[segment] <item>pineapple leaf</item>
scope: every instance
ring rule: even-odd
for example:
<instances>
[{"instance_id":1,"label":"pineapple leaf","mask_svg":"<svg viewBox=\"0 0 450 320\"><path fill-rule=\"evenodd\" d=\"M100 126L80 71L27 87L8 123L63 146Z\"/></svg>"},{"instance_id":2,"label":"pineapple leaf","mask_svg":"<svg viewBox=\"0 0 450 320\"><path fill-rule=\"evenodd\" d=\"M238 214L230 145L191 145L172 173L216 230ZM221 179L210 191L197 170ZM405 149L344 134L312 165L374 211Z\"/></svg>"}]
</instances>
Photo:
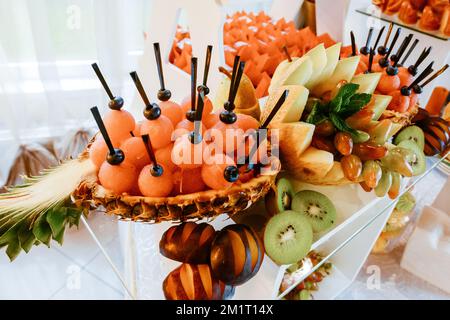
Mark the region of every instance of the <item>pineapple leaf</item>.
<instances>
[{"instance_id":1,"label":"pineapple leaf","mask_svg":"<svg viewBox=\"0 0 450 320\"><path fill-rule=\"evenodd\" d=\"M20 242L17 236L12 240L14 241L10 241L6 250L6 253L11 261L15 260L16 257L20 254L21 248Z\"/></svg>"},{"instance_id":2,"label":"pineapple leaf","mask_svg":"<svg viewBox=\"0 0 450 320\"><path fill-rule=\"evenodd\" d=\"M88 159L72 159L54 168L45 170L41 176L27 178L24 185L7 188L7 192L0 195L0 248L6 247L6 252L10 259L14 260L22 249L27 253L34 245L45 244L49 246L52 239L62 244L65 230L67 226L78 225L82 210L76 207L70 200L70 196L83 180L88 180L95 176L96 170L95 165Z\"/></svg>"},{"instance_id":3,"label":"pineapple leaf","mask_svg":"<svg viewBox=\"0 0 450 320\"><path fill-rule=\"evenodd\" d=\"M47 211L37 219L34 224L32 231L36 238L43 243L50 247L50 242L52 234L52 232L51 228L46 219L47 215Z\"/></svg>"}]
</instances>

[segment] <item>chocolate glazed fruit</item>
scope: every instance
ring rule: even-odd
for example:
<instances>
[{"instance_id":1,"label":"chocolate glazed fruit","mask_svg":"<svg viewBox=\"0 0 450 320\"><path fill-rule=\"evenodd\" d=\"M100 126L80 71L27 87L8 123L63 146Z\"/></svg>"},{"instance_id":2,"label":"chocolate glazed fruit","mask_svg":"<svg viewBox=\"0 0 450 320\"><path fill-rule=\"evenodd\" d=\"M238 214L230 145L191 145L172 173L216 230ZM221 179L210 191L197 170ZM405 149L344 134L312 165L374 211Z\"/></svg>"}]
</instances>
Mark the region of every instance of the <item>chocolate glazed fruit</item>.
<instances>
[{"instance_id":1,"label":"chocolate glazed fruit","mask_svg":"<svg viewBox=\"0 0 450 320\"><path fill-rule=\"evenodd\" d=\"M182 262L198 264L205 264L209 263L211 247L215 234L214 228L210 225L206 223L197 224L193 222L183 222L182 224L170 227L163 235L159 245L161 254L170 259Z\"/></svg>"},{"instance_id":2,"label":"chocolate glazed fruit","mask_svg":"<svg viewBox=\"0 0 450 320\"><path fill-rule=\"evenodd\" d=\"M262 263L264 256L264 249L256 233L250 228L244 225L230 225L218 232L212 244L210 257L212 270L215 276L226 284L237 285L242 284L252 278L258 271Z\"/></svg>"}]
</instances>

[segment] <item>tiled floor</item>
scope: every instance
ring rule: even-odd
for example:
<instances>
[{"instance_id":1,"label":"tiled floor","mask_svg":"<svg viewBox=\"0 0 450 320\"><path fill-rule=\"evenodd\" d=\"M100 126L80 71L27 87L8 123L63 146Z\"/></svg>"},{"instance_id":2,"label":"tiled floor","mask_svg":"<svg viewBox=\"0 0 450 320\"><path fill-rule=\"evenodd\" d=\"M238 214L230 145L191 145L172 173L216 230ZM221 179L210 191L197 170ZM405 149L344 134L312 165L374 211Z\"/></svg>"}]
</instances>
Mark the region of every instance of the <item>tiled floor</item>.
<instances>
[{"instance_id":1,"label":"tiled floor","mask_svg":"<svg viewBox=\"0 0 450 320\"><path fill-rule=\"evenodd\" d=\"M22 254L11 264L4 252L0 252L0 299L124 299L123 287L84 226L80 223L80 230L72 229L66 233L65 241L62 247L54 243L50 249L44 246L34 247L29 254ZM123 273L123 260L121 253L118 232L118 224L113 219L102 214L92 214L88 221L90 225L105 248L107 252L121 273Z\"/></svg>"}]
</instances>

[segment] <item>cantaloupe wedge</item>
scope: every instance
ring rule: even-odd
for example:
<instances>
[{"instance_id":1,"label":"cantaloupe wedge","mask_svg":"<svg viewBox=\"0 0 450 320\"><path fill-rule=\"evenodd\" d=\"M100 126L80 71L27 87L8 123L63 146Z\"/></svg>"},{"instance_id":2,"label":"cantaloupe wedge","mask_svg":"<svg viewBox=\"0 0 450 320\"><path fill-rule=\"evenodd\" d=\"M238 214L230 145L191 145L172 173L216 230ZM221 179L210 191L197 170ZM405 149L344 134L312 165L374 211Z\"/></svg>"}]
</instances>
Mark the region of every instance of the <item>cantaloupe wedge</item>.
<instances>
[{"instance_id":1,"label":"cantaloupe wedge","mask_svg":"<svg viewBox=\"0 0 450 320\"><path fill-rule=\"evenodd\" d=\"M316 83L322 73L323 69L326 67L327 63L327 57L325 47L323 43L321 43L306 53L305 56L309 56L311 58L313 65L313 69L312 74L309 80L306 82L305 87L309 89L315 86Z\"/></svg>"},{"instance_id":2,"label":"cantaloupe wedge","mask_svg":"<svg viewBox=\"0 0 450 320\"><path fill-rule=\"evenodd\" d=\"M263 111L261 115L261 123L263 123L270 113L282 94L286 89L289 90L288 95L284 103L269 124L272 125L278 123L298 122L300 119L307 101L307 99L310 91L303 86L299 85L280 86L274 93L269 96L267 100Z\"/></svg>"},{"instance_id":3,"label":"cantaloupe wedge","mask_svg":"<svg viewBox=\"0 0 450 320\"><path fill-rule=\"evenodd\" d=\"M371 101L371 107L374 112L373 120L378 120L386 109L392 99L392 96L388 95L384 95L374 94L373 96L372 94L373 103L373 105Z\"/></svg>"},{"instance_id":4,"label":"cantaloupe wedge","mask_svg":"<svg viewBox=\"0 0 450 320\"><path fill-rule=\"evenodd\" d=\"M354 76L351 81L352 83L359 84L358 93L362 93L373 94L377 86L381 76L381 75L380 71L376 73L370 73L366 74L362 73Z\"/></svg>"},{"instance_id":5,"label":"cantaloupe wedge","mask_svg":"<svg viewBox=\"0 0 450 320\"><path fill-rule=\"evenodd\" d=\"M323 69L319 77L315 80L315 84L317 84L329 78L333 73L339 60L341 45L341 43L336 43L336 44L330 47L325 50L327 62L326 66Z\"/></svg>"},{"instance_id":6,"label":"cantaloupe wedge","mask_svg":"<svg viewBox=\"0 0 450 320\"><path fill-rule=\"evenodd\" d=\"M309 146L301 155L291 159L291 154L288 159L285 159L282 153L282 161L283 165L295 178L300 179L304 181L308 181L312 179L320 179L326 176L327 174L332 168L334 164L333 155L332 153L322 150ZM293 157L293 153L291 152L291 153Z\"/></svg>"},{"instance_id":7,"label":"cantaloupe wedge","mask_svg":"<svg viewBox=\"0 0 450 320\"><path fill-rule=\"evenodd\" d=\"M327 91L331 91L336 88L340 81L344 81L349 82L354 75L359 62L360 58L359 56L351 56L353 57L346 58L342 60L339 60L333 73L329 78L322 80L322 82L315 86L312 91L316 96L320 96Z\"/></svg>"}]
</instances>

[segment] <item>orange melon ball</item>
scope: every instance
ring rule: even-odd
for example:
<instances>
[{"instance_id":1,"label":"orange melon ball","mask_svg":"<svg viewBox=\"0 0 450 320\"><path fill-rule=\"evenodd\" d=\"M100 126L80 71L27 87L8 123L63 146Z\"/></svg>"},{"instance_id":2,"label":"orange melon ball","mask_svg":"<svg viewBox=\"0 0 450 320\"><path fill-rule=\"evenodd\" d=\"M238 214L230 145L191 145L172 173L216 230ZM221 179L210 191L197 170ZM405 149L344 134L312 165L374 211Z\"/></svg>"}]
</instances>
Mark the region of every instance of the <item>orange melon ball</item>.
<instances>
[{"instance_id":1,"label":"orange melon ball","mask_svg":"<svg viewBox=\"0 0 450 320\"><path fill-rule=\"evenodd\" d=\"M163 169L163 173L160 177L156 177L152 175L152 171L153 165L151 164L144 167L141 171L138 178L138 183L139 189L144 196L151 197L164 197L168 196L171 192L173 187L173 176L171 171L166 168L163 164L159 164Z\"/></svg>"},{"instance_id":2,"label":"orange melon ball","mask_svg":"<svg viewBox=\"0 0 450 320\"><path fill-rule=\"evenodd\" d=\"M382 67L378 64L380 63L377 63L373 62L372 67L372 72L382 72L386 69Z\"/></svg>"},{"instance_id":3,"label":"orange melon ball","mask_svg":"<svg viewBox=\"0 0 450 320\"><path fill-rule=\"evenodd\" d=\"M97 166L98 170L106 159L108 152L108 148L104 140L101 136L97 136L95 140L92 144L89 149L89 156L90 160Z\"/></svg>"},{"instance_id":4,"label":"orange melon ball","mask_svg":"<svg viewBox=\"0 0 450 320\"><path fill-rule=\"evenodd\" d=\"M146 165L150 164L150 158L145 147L144 143L140 137L130 137L121 144L120 148L124 153L125 157L125 161L126 161L136 166L137 169L140 169Z\"/></svg>"},{"instance_id":5,"label":"orange melon ball","mask_svg":"<svg viewBox=\"0 0 450 320\"><path fill-rule=\"evenodd\" d=\"M221 145L223 153L228 154L234 153L235 150L243 143L244 139L244 131L238 127L237 122L232 124L226 124L220 121L207 131L209 131L206 135L207 141L211 140L219 150Z\"/></svg>"},{"instance_id":6,"label":"orange melon ball","mask_svg":"<svg viewBox=\"0 0 450 320\"><path fill-rule=\"evenodd\" d=\"M177 194L189 194L206 190L207 188L206 184L203 181L201 177L201 167L196 168L188 170L182 169L178 169L173 173L174 179L174 189Z\"/></svg>"},{"instance_id":7,"label":"orange melon ball","mask_svg":"<svg viewBox=\"0 0 450 320\"><path fill-rule=\"evenodd\" d=\"M149 134L153 148L156 149L162 148L166 146L171 143L171 139L174 128L171 121L166 116L162 115L160 117L154 120L144 120L140 127L140 135Z\"/></svg>"},{"instance_id":8,"label":"orange melon ball","mask_svg":"<svg viewBox=\"0 0 450 320\"><path fill-rule=\"evenodd\" d=\"M224 178L224 171L228 166L235 165L233 159L226 155L222 154L216 154L207 161L201 168L201 176L205 184L212 189L218 190L227 189L231 187L232 183L228 181Z\"/></svg>"},{"instance_id":9,"label":"orange melon ball","mask_svg":"<svg viewBox=\"0 0 450 320\"><path fill-rule=\"evenodd\" d=\"M254 118L251 116L243 114L237 114L237 120L236 122L237 126L245 132L250 129L252 129L257 130L259 127L259 121Z\"/></svg>"},{"instance_id":10,"label":"orange melon ball","mask_svg":"<svg viewBox=\"0 0 450 320\"><path fill-rule=\"evenodd\" d=\"M101 185L105 188L109 190L118 195L132 190L136 182L138 172L135 167L131 164L125 161L118 165L111 165L105 161L101 166L98 175L99 180Z\"/></svg>"},{"instance_id":11,"label":"orange melon ball","mask_svg":"<svg viewBox=\"0 0 450 320\"><path fill-rule=\"evenodd\" d=\"M203 152L205 151L206 145L205 141L202 138L202 141L196 144L191 143L189 134L185 134L177 139L174 144L171 154L171 158L174 164L184 169L193 169L202 166L203 162Z\"/></svg>"},{"instance_id":12,"label":"orange melon ball","mask_svg":"<svg viewBox=\"0 0 450 320\"><path fill-rule=\"evenodd\" d=\"M182 136L195 130L194 122L189 121L188 119L184 119L176 125L175 129L173 133L172 138L173 141ZM201 128L200 128L202 136L204 135L205 131L205 127L202 121L201 126Z\"/></svg>"},{"instance_id":13,"label":"orange melon ball","mask_svg":"<svg viewBox=\"0 0 450 320\"><path fill-rule=\"evenodd\" d=\"M209 114L204 114L202 118L202 122L204 123L205 127L209 129L219 122L220 120L219 116L221 111L217 111Z\"/></svg>"},{"instance_id":14,"label":"orange melon ball","mask_svg":"<svg viewBox=\"0 0 450 320\"><path fill-rule=\"evenodd\" d=\"M165 147L160 149L156 150L155 155L157 162L162 164L169 170L173 172L175 170L176 166L173 162L172 160L172 156L173 142Z\"/></svg>"},{"instance_id":15,"label":"orange melon ball","mask_svg":"<svg viewBox=\"0 0 450 320\"><path fill-rule=\"evenodd\" d=\"M387 108L389 110L393 110L399 112L405 112L409 109L410 100L409 96L403 96L400 91L401 90L396 90L389 93L389 95L393 97Z\"/></svg>"},{"instance_id":16,"label":"orange melon ball","mask_svg":"<svg viewBox=\"0 0 450 320\"><path fill-rule=\"evenodd\" d=\"M139 137L140 135L140 129L141 123L136 123L135 128L132 132L135 137Z\"/></svg>"},{"instance_id":17,"label":"orange melon ball","mask_svg":"<svg viewBox=\"0 0 450 320\"><path fill-rule=\"evenodd\" d=\"M409 86L413 81L414 77L409 73L408 69L403 67L398 67L399 71L398 76L400 80L400 88L404 86Z\"/></svg>"},{"instance_id":18,"label":"orange melon ball","mask_svg":"<svg viewBox=\"0 0 450 320\"><path fill-rule=\"evenodd\" d=\"M174 127L184 118L184 114L183 110L180 105L174 102L169 100L170 101L163 101L159 102L159 106L161 110L162 115L166 116L172 123Z\"/></svg>"},{"instance_id":19,"label":"orange melon ball","mask_svg":"<svg viewBox=\"0 0 450 320\"><path fill-rule=\"evenodd\" d=\"M389 92L391 92L400 88L400 79L397 75L391 76L384 72L381 76L380 80L377 87L377 90L383 94L389 94Z\"/></svg>"},{"instance_id":20,"label":"orange melon ball","mask_svg":"<svg viewBox=\"0 0 450 320\"><path fill-rule=\"evenodd\" d=\"M184 98L181 104L181 108L182 108L184 114L186 114L190 109L191 111L191 96L189 95ZM213 105L210 99L206 96L205 97L204 101L203 114L206 115L211 113L213 109Z\"/></svg>"},{"instance_id":21,"label":"orange melon ball","mask_svg":"<svg viewBox=\"0 0 450 320\"><path fill-rule=\"evenodd\" d=\"M134 130L136 125L135 121L132 115L128 111L121 109L123 110L111 110L103 117L103 121L110 137L114 147L118 147L121 143L124 140L130 136L130 132Z\"/></svg>"},{"instance_id":22,"label":"orange melon ball","mask_svg":"<svg viewBox=\"0 0 450 320\"><path fill-rule=\"evenodd\" d=\"M413 92L412 92L409 98L409 104L407 112L408 111L413 110L415 107L418 101L418 99L419 95Z\"/></svg>"}]
</instances>

